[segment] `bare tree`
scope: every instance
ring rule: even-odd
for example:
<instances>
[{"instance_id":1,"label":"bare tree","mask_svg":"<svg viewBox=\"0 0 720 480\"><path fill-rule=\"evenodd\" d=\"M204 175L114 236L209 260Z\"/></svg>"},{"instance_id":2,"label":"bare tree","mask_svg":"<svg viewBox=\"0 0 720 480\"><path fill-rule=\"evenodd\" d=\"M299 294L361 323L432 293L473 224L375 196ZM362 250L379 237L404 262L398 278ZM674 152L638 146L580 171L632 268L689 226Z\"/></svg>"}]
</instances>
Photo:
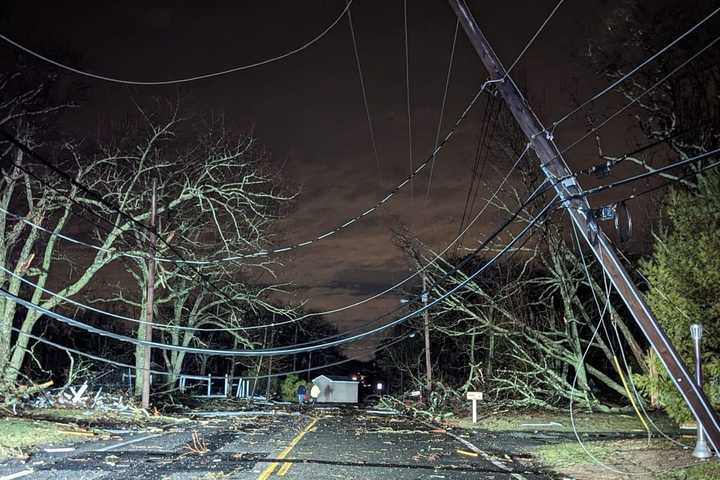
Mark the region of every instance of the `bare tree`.
<instances>
[{"instance_id":1,"label":"bare tree","mask_svg":"<svg viewBox=\"0 0 720 480\"><path fill-rule=\"evenodd\" d=\"M149 221L149 182L157 181L161 202L158 211L162 222L157 231L168 243L160 243L157 256L217 259L238 255L236 260L191 268L179 262L159 262L158 288L161 293L157 305L167 325L158 338L180 346L203 340L192 330L171 330L175 325L191 328L241 326L249 323L249 313L263 309L286 313L265 300L274 287L250 287L253 272L272 273L273 263L262 257L249 260L241 256L264 250L270 244L269 227L293 196L285 194L265 155L251 137L230 133L220 118L196 119L194 131L181 115L177 103L157 102L151 110L137 108L143 123L126 125L124 134L111 143L65 142L52 161L92 192L74 186L8 143L2 143L2 177L0 254L7 272L0 273L0 283L10 294L23 297L44 308L57 311L66 308L60 297L90 297L86 289L100 271L121 259L137 280L118 282L116 290L107 286L97 288L106 305L122 300L135 305L143 304L148 231L138 225ZM69 105L47 106L45 83L26 87L23 77L15 73L0 79L0 125L33 149L41 149L39 119ZM16 303L3 297L0 301L0 369L4 391L9 391L20 377L30 341L27 336L40 318L38 311L19 309ZM79 236L99 246L88 258L52 234L68 233ZM164 356L172 372L179 373L184 358L180 352ZM238 330L231 334L244 345L252 347L252 342ZM58 285L56 297L42 291L50 285ZM20 334L13 334L13 326L19 328Z\"/></svg>"},{"instance_id":2,"label":"bare tree","mask_svg":"<svg viewBox=\"0 0 720 480\"><path fill-rule=\"evenodd\" d=\"M270 293L282 287L275 284L258 287L250 283L260 275L274 277L275 261L263 256L251 256L270 247L270 227L293 197L285 192L276 175L270 168L267 156L252 137L234 134L227 129L222 118L192 118L192 127L188 118L182 117L178 104L158 102L150 110L138 107L140 122L103 151L113 153L104 162L119 165L126 173L122 181L116 184L111 194L123 210L138 215L147 215L152 188L156 184L158 199L158 236L167 240L157 244L157 256L174 260L157 262L155 317L157 339L175 346L206 345L210 341L250 348L258 343L243 328L256 325L263 311L289 316L293 310L274 306L268 299ZM146 256L147 232L136 228L131 233L139 255L125 261L125 268L135 280L132 290L120 284L108 301L120 301L135 308L140 320L145 321L145 298L148 275ZM180 351L162 351L162 359L171 374L167 381L173 383L181 371L186 354ZM143 365L144 348L137 346L135 356L138 367ZM207 259L211 263L189 264L183 260ZM137 339L145 340L145 328L137 328ZM202 330L216 331L212 335Z\"/></svg>"}]
</instances>

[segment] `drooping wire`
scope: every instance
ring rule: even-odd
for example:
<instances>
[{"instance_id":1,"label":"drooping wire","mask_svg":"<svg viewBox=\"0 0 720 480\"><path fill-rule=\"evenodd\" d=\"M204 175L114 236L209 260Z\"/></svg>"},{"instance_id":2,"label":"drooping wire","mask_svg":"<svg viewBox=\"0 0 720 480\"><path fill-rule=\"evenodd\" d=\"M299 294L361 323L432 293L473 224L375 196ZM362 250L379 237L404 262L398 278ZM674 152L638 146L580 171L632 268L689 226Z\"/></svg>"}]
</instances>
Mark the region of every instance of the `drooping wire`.
<instances>
[{"instance_id":1,"label":"drooping wire","mask_svg":"<svg viewBox=\"0 0 720 480\"><path fill-rule=\"evenodd\" d=\"M402 181L386 193L386 195L363 212L328 231L309 240L284 246L247 254L242 254L216 259L190 259L166 257L153 257L154 261L169 263L182 263L190 265L210 265L225 262L230 262L245 259L250 259L288 252L314 244L348 228L368 215L376 211L391 199L420 173L442 149L455 134L475 104L491 81L485 81L463 111L457 118L453 126L433 151L415 170ZM0 129L0 135L9 139L31 156L35 158L42 158L37 153L30 149L4 130ZM90 212L107 223L106 218L90 210ZM42 159L41 163L51 165L46 160ZM11 161L15 165L19 168L23 167ZM89 208L81 204L81 208L86 209ZM142 230L148 229L145 225ZM83 243L79 240L74 243ZM37 180L42 182L42 178Z\"/></svg>"},{"instance_id":2,"label":"drooping wire","mask_svg":"<svg viewBox=\"0 0 720 480\"><path fill-rule=\"evenodd\" d=\"M579 375L579 369L576 368L571 387L571 393L569 401L569 413L572 429L576 440L586 455L595 463L605 469L622 475L633 476L644 476L649 475L646 473L637 473L624 471L608 465L596 457L587 447L580 437L575 420L574 411L574 396L575 388ZM600 314L600 320L595 328L586 348L580 360L579 365L585 363L585 359L590 350L597 335L604 317L608 310L610 301L609 288L609 284L605 278L606 286L606 297L604 306ZM656 475L671 471L678 467L673 467L662 471L655 471L649 474ZM602 257L602 248L599 253ZM603 269L603 275L607 274ZM601 263L603 258L600 258Z\"/></svg>"},{"instance_id":3,"label":"drooping wire","mask_svg":"<svg viewBox=\"0 0 720 480\"><path fill-rule=\"evenodd\" d=\"M502 105L494 96L489 98L486 104L486 113L483 123L481 132L478 137L474 160L462 215L459 227L459 231L463 231L463 226L468 215L472 215L475 208L475 203L480 190L481 182L490 153L490 138L494 135L498 116L502 108ZM457 245L458 250L462 245L462 237ZM523 151L519 158L523 158L527 151ZM513 166L513 170L517 167L518 163Z\"/></svg>"},{"instance_id":4,"label":"drooping wire","mask_svg":"<svg viewBox=\"0 0 720 480\"><path fill-rule=\"evenodd\" d=\"M678 177L675 179L671 179L649 188L642 191L631 194L620 199L618 202L632 200L642 196L656 191L671 185L676 184L681 181L688 178L699 175L699 174L712 169L720 167L720 161L716 161L705 166L701 167L696 170ZM588 192L589 195L600 193L596 191ZM612 188L612 185L608 186Z\"/></svg>"},{"instance_id":5,"label":"drooping wire","mask_svg":"<svg viewBox=\"0 0 720 480\"><path fill-rule=\"evenodd\" d=\"M121 368L126 368L138 371L148 371L152 374L168 376L176 375L170 372L159 370L149 369L112 360L65 346L38 336L25 332L13 326L12 330L21 335L39 342L67 352L75 354ZM360 360L366 356L367 352L363 353L365 354L346 358L340 361L289 371L275 373L266 375L246 376L240 378L250 380L279 377L287 375L328 368L353 361ZM390 342L381 345L371 352L375 354L407 339L414 337L415 333L410 333L399 336Z\"/></svg>"},{"instance_id":6,"label":"drooping wire","mask_svg":"<svg viewBox=\"0 0 720 480\"><path fill-rule=\"evenodd\" d=\"M460 23L458 18L456 24L452 44L444 88L441 103L441 107L434 142L434 148L436 148L439 140L442 125L444 118L447 97L451 76ZM429 200L433 175L435 162L437 157L433 156L428 176L428 182L426 194L426 201Z\"/></svg>"},{"instance_id":7,"label":"drooping wire","mask_svg":"<svg viewBox=\"0 0 720 480\"><path fill-rule=\"evenodd\" d=\"M346 5L334 21L313 38L296 48L279 55L260 61L249 64L234 67L211 73L177 79L161 81L150 81L125 79L102 75L80 69L54 60L15 41L4 34L0 34L0 39L32 56L57 67L86 77L118 84L142 86L157 86L181 84L225 75L236 72L247 70L272 63L287 58L308 48L316 43L329 33L341 20L352 4L352 0L346 0Z\"/></svg>"},{"instance_id":8,"label":"drooping wire","mask_svg":"<svg viewBox=\"0 0 720 480\"><path fill-rule=\"evenodd\" d=\"M612 354L614 362L633 408L642 424L645 428L648 434L648 441L651 437L650 429L645 419L639 410L635 399L629 390L622 371L617 359L617 354L613 345L613 341L608 331L604 318L603 312L593 286L593 281L580 242L577 227L572 221L573 232L573 236L578 254L581 260L582 267L595 304L598 311L601 315L599 321L602 326L608 346ZM605 275L603 273L606 301L606 308L609 308L610 302L610 288ZM617 338L619 348L622 349L622 341L618 334ZM639 403L642 404L642 400L638 397Z\"/></svg>"},{"instance_id":9,"label":"drooping wire","mask_svg":"<svg viewBox=\"0 0 720 480\"><path fill-rule=\"evenodd\" d=\"M327 342L320 345L297 348L285 348L238 350L230 350L187 347L144 340L140 340L104 330L65 316L25 300L0 287L0 295L14 302L61 322L81 329L86 331L128 343L165 350L233 357L248 357L266 355L271 356L307 352L337 346L369 336L406 321L430 308L464 286L473 279L492 265L503 255L526 233L539 221L543 218L556 203L557 195L514 237L488 261L472 274L443 295L433 299L412 312L362 333ZM494 232L478 249L482 248L504 231L523 209L519 209L504 225Z\"/></svg>"},{"instance_id":10,"label":"drooping wire","mask_svg":"<svg viewBox=\"0 0 720 480\"><path fill-rule=\"evenodd\" d=\"M340 226L325 234L317 237L317 240L323 239L347 227L359 219L374 211L386 202L403 187L428 164L431 158L448 142L487 86L489 82L485 82L458 118L455 124L425 162L416 168L414 172L371 208ZM141 231L147 231L152 234L157 234L144 224L106 200L99 194L91 190L28 147L8 132L0 129L0 134L18 148L31 157L36 159L56 173L83 191L89 194L102 204L141 227ZM222 296L234 303L221 289L208 279L194 265L201 265L212 264L222 261L237 260L241 258L251 258L268 254L268 252L260 252L256 254L236 256L214 261L188 261L171 245L162 236L157 235L158 239L170 248L180 260L154 257L154 260L177 263L183 266L188 266L212 287L220 292ZM44 185L62 195L65 194L16 162L11 161L11 163L36 179ZM70 198L71 201L111 225L112 228L116 228L115 224L102 215L98 214L87 205ZM311 240L288 247L271 250L275 253L286 251L311 244L315 240ZM299 320L293 319L285 323L291 323ZM259 328L267 328L269 325L264 325Z\"/></svg>"},{"instance_id":11,"label":"drooping wire","mask_svg":"<svg viewBox=\"0 0 720 480\"><path fill-rule=\"evenodd\" d=\"M332 314L351 309L378 298L396 289L422 273L439 259L462 238L469 229L476 223L500 192L507 181L529 150L531 145L528 143L521 154L505 175L493 193L480 210L466 226L443 250L436 254L432 261L428 262L409 276L384 290L362 300L330 310L318 312L312 312L286 320L259 325L242 327L228 327L220 329L213 328L185 327L153 323L151 324L162 329L177 329L191 331L247 331L262 328L270 328L299 322L308 318ZM65 297L60 296L56 293L45 288L40 288L43 292L52 296L58 297L79 307L122 320L143 324L151 323L146 321L123 316L95 308ZM542 183L534 193L530 195L524 205L535 199L545 182ZM18 276L21 281L34 288L38 288L38 285ZM1 208L0 211L4 211L8 214L36 226L23 218ZM62 236L43 227L37 227L52 235Z\"/></svg>"},{"instance_id":12,"label":"drooping wire","mask_svg":"<svg viewBox=\"0 0 720 480\"><path fill-rule=\"evenodd\" d=\"M335 313L359 306L386 294L404 284L422 272L446 253L467 231L480 217L498 194L529 149L532 144L528 143L522 153L504 177L493 194L478 213L461 233L441 251L437 254L433 260L411 275L385 290L363 300L335 309L322 312L312 312L296 318L262 325L243 327L230 327L222 329L206 329L195 327L187 327L175 326L153 323L159 328L174 328L195 331L213 331L222 330L226 331L249 330L279 326L300 321L310 317ZM124 320L143 323L147 322L122 316L101 310L66 298L61 296L61 299L86 309ZM645 191L628 196L623 200L629 200L651 192L675 182L671 181L651 188ZM638 177L632 177L626 180L621 180L622 184L628 183L662 173L662 171L646 172ZM64 238L59 234L30 223L34 226L42 229L48 233ZM701 171L719 166L720 161L705 167ZM44 292L54 296L59 296L54 292L43 288ZM32 282L22 279L21 281L33 286ZM588 191L587 195L598 193L597 191ZM675 168L676 164L672 164L665 169ZM6 213L14 216L16 215L1 208ZM700 172L694 172L681 178L693 175ZM27 222L24 217L16 216L18 218ZM613 184L605 186L613 189ZM689 159L690 163L697 159Z\"/></svg>"}]
</instances>

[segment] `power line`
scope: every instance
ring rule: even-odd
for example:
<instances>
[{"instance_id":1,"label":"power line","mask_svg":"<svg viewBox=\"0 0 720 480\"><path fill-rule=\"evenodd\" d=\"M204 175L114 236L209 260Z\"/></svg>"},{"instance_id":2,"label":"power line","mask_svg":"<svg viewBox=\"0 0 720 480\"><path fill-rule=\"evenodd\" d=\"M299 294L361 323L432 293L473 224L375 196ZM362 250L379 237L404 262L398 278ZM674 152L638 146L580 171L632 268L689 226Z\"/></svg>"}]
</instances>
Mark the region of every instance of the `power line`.
<instances>
[{"instance_id":1,"label":"power line","mask_svg":"<svg viewBox=\"0 0 720 480\"><path fill-rule=\"evenodd\" d=\"M178 325L160 323L133 318L100 309L77 301L41 286L0 265L0 270L35 290L39 290L46 294L83 309L99 314L120 320L145 325L151 325L155 328L161 330L174 330L198 332L223 332L246 331L277 326L283 323L280 322L269 324L258 325L243 327L221 327L215 328L193 327ZM297 321L295 318L286 323L293 323Z\"/></svg>"},{"instance_id":2,"label":"power line","mask_svg":"<svg viewBox=\"0 0 720 480\"><path fill-rule=\"evenodd\" d=\"M313 38L296 48L279 55L260 61L215 72L178 79L161 81L154 81L132 80L106 76L83 70L68 65L52 59L17 42L5 35L0 34L0 39L17 48L39 59L62 69L87 77L108 82L128 85L151 86L171 85L184 83L226 75L232 73L250 69L272 63L287 58L308 48L320 40L339 23L342 18L349 10L353 0L346 0L347 2L345 7L333 22Z\"/></svg>"},{"instance_id":3,"label":"power line","mask_svg":"<svg viewBox=\"0 0 720 480\"><path fill-rule=\"evenodd\" d=\"M411 107L410 88L409 57L408 31L407 10L407 0L403 0L404 39L404 51L405 57L406 103L408 126L409 165L411 173L414 169L413 152L412 129ZM411 177L410 184L410 196L412 200L414 196L413 187L413 180Z\"/></svg>"},{"instance_id":4,"label":"power line","mask_svg":"<svg viewBox=\"0 0 720 480\"><path fill-rule=\"evenodd\" d=\"M78 355L118 367L131 369L137 371L146 371L145 367L140 367L108 359L59 344L29 333L24 332L16 327L12 327L12 330L23 336L64 351ZM250 380L279 377L282 376L327 368L363 358L361 355L344 359L336 362L290 371L276 373L267 375L245 376L240 378ZM392 341L380 346L373 350L373 353L377 353L405 340L414 337L415 332L399 336ZM174 373L159 370L149 369L149 373L159 375L170 376Z\"/></svg>"},{"instance_id":5,"label":"power line","mask_svg":"<svg viewBox=\"0 0 720 480\"><path fill-rule=\"evenodd\" d=\"M532 36L507 70L504 78L507 78L512 70L514 68L541 33L560 7L564 2L564 0L559 0L548 16ZM444 111L447 93L453 61L456 44L460 23L458 18L456 23L447 75L443 96L440 117L437 130L435 144L437 144ZM435 158L433 159L429 176L427 192L426 196L429 197ZM463 220L460 228L462 229ZM467 199L466 206L467 208Z\"/></svg>"},{"instance_id":6,"label":"power line","mask_svg":"<svg viewBox=\"0 0 720 480\"><path fill-rule=\"evenodd\" d=\"M671 134L641 146L630 152L623 154L619 157L611 158L604 163L595 165L591 167L577 171L576 175L590 175L594 174L600 176L604 176L608 174L612 168L628 159L657 146L668 142L671 140L702 127L702 124L691 128L676 131Z\"/></svg>"},{"instance_id":7,"label":"power line","mask_svg":"<svg viewBox=\"0 0 720 480\"><path fill-rule=\"evenodd\" d=\"M504 78L508 77L513 69L518 63L526 52L534 42L561 6L565 0L559 0L558 2L550 13L521 51L507 70Z\"/></svg>"},{"instance_id":8,"label":"power line","mask_svg":"<svg viewBox=\"0 0 720 480\"><path fill-rule=\"evenodd\" d=\"M578 197L588 195L593 195L610 189L615 188L653 176L658 175L672 169L691 164L710 157L720 154L720 148L716 148L716 149L697 155L681 161L674 162L666 166L657 168L651 171L629 177L604 185L585 190L584 192L570 196L567 198Z\"/></svg>"},{"instance_id":9,"label":"power line","mask_svg":"<svg viewBox=\"0 0 720 480\"><path fill-rule=\"evenodd\" d=\"M560 153L565 153L580 143L592 134L598 131L613 119L628 109L646 95L662 84L680 70L690 63L700 55L720 41L720 34L709 43L663 77L642 93L628 102L598 125L594 127L572 143L562 149ZM553 125L557 125L556 121Z\"/></svg>"},{"instance_id":10,"label":"power line","mask_svg":"<svg viewBox=\"0 0 720 480\"><path fill-rule=\"evenodd\" d=\"M351 34L354 56L356 61L364 106L368 124L369 131L373 152L376 162L379 186L382 190L383 186L381 163L376 142L366 89L363 72L359 55L359 51L356 36L353 25L351 11L348 9L347 13L350 32Z\"/></svg>"},{"instance_id":11,"label":"power line","mask_svg":"<svg viewBox=\"0 0 720 480\"><path fill-rule=\"evenodd\" d=\"M569 410L572 429L578 443L589 458L598 465L610 471L629 476L645 476L645 473L633 473L617 469L603 462L590 452L580 437L576 425L573 406L575 386L579 375L579 369L576 369L571 388L571 395L569 401ZM605 328L604 323L604 317L608 310L610 305L610 292L611 288L603 269L603 277L605 288L605 298L604 307L601 311L594 292L593 292L600 315L600 319L586 348L580 361L583 365L601 325ZM674 440L660 430L647 413L642 405L639 401L640 407L648 418L646 418L661 435L676 444L684 448L688 448L683 444ZM583 262L584 269L589 282L590 280L590 274L584 259L584 255L580 246L577 231L573 226L578 249ZM620 337L615 324L613 324L619 347L625 367L629 372L629 369ZM628 375L631 384L636 397L641 399L635 387L632 379L632 375ZM654 475L662 474L673 469L666 469L668 470L650 472ZM642 422L645 422L636 407L636 411ZM646 424L645 425L648 431L649 439L652 434ZM611 341L606 329L605 332L609 342ZM630 398L631 403L635 406L635 402ZM619 363L617 366L619 371ZM621 371L618 372L622 375Z\"/></svg>"},{"instance_id":12,"label":"power line","mask_svg":"<svg viewBox=\"0 0 720 480\"><path fill-rule=\"evenodd\" d=\"M32 309L53 319L89 332L128 343L156 348L164 350L179 351L212 355L238 357L248 357L266 355L271 356L307 352L331 347L357 340L380 332L395 325L402 323L426 310L461 288L489 267L503 255L549 211L555 205L556 194L551 201L514 237L487 262L481 267L443 295L425 304L416 310L390 322L361 333L315 346L310 346L298 348L242 350L231 350L185 347L144 340L140 340L111 332L83 323L20 298L0 287L0 295L27 308ZM492 235L478 249L482 248L501 233L523 209L519 209L517 213Z\"/></svg>"},{"instance_id":13,"label":"power line","mask_svg":"<svg viewBox=\"0 0 720 480\"><path fill-rule=\"evenodd\" d=\"M460 230L462 230L468 209L468 205L471 213L474 209L474 205L479 189L479 185L475 186L475 183L482 174L487 160L487 152L483 157L483 151L486 151L489 147L487 143L489 129L494 126L501 109L501 105L497 104L497 110L495 114L491 119L488 115L492 103L494 107L494 96L486 105L486 114L482 132L479 137L475 157L470 184L468 190L460 226ZM503 80L509 76L511 71L515 67L549 22L565 0L559 0L553 9L533 35L528 41L522 50L517 56L511 65L506 71ZM478 168L479 162L482 155L483 160L482 167ZM456 24L456 36L459 25L459 17ZM487 124L492 121L492 125ZM474 186L476 191L473 193Z\"/></svg>"},{"instance_id":14,"label":"power line","mask_svg":"<svg viewBox=\"0 0 720 480\"><path fill-rule=\"evenodd\" d=\"M443 140L436 148L428 159L413 172L409 178L419 173L427 164L432 156L436 154L454 134L458 127L466 117L470 110L490 82L485 82L467 106ZM2 134L19 148L48 166L54 171L65 178L69 177L53 165L45 160L38 154L20 142L15 137L0 129L0 134ZM370 213L388 200L408 182L407 178L372 208L336 229L337 230L347 227L356 220ZM173 261L177 263L198 264L205 264L216 263L213 261L188 261L183 259L180 263L173 259L165 259L156 257L155 261ZM280 324L293 323L313 315L308 314L298 319L293 319L268 325L257 326L259 328L266 328L276 326ZM46 186L53 189L62 195L61 192L21 166L13 162L13 164L35 178ZM110 223L115 229L115 225L103 216L96 213L85 205L71 199L75 203L94 214L104 221ZM138 223L135 219L129 216L120 210L110 205L111 209L118 211L120 214L130 218L133 222ZM74 242L90 246L90 244L64 236ZM255 255L249 255L231 259L227 258L223 260L232 260L242 258L251 257ZM335 231L319 236L318 238L323 238L328 236ZM346 307L351 308L365 302L356 302L356 304ZM290 250L291 248L275 249L275 251L281 251ZM306 245L313 242L306 242L296 245L301 246ZM149 229L144 224L140 223L140 226L144 229ZM334 311L340 311L346 309L345 307ZM27 223L33 224L27 220L23 219ZM165 241L161 236L159 238L165 243ZM251 327L243 327L247 330ZM391 289L387 289L383 294ZM382 294L373 297L376 298Z\"/></svg>"},{"instance_id":15,"label":"power line","mask_svg":"<svg viewBox=\"0 0 720 480\"><path fill-rule=\"evenodd\" d=\"M457 118L453 126L433 151L415 170L402 181L386 193L384 197L370 206L370 208L328 231L309 240L284 246L247 254L242 254L216 259L190 260L176 254L180 258L153 257L154 261L169 263L182 263L190 265L207 265L255 258L293 251L300 248L312 245L346 229L358 221L377 210L390 200L424 169L455 134L481 95L492 81L486 81L470 101L464 110ZM5 137L22 150L47 165L56 172L60 171L37 153L30 149L4 130L0 129L0 135ZM105 218L93 212L90 212L107 222L109 221ZM149 228L141 223L143 231ZM85 205L80 204L81 208L88 209ZM63 179L68 176L62 171ZM11 161L18 168L24 168ZM165 243L163 239L159 236L160 241Z\"/></svg>"},{"instance_id":16,"label":"power line","mask_svg":"<svg viewBox=\"0 0 720 480\"><path fill-rule=\"evenodd\" d=\"M351 309L378 298L401 286L422 273L445 254L452 246L458 242L483 214L502 189L504 185L530 148L530 144L527 144L524 150L503 178L494 192L475 216L453 240L429 262L401 281L374 295L342 307L320 312L311 312L298 317L278 322L260 325L244 327L229 327L217 329L213 328L186 327L152 323L156 327L162 329L177 329L191 331L247 331L262 328L270 328L299 322L307 318L332 314ZM9 273L33 288L40 288L45 293L71 303L79 307L115 318L141 324L146 324L150 322L119 315L92 307L60 295L42 287L13 273ZM23 217L0 208L3 212L21 220L33 227L38 228L47 233L62 238L67 238L71 241L95 248L97 247L49 230L30 222ZM525 203L523 207L536 198L536 194L534 192ZM468 262L464 261L458 268Z\"/></svg>"},{"instance_id":17,"label":"power line","mask_svg":"<svg viewBox=\"0 0 720 480\"><path fill-rule=\"evenodd\" d=\"M182 260L184 260L182 253L156 232L156 228L151 228L124 211L117 205L109 201L100 193L88 187L37 153L4 129L0 128L0 136L4 137L17 148L29 156L37 160L66 181L92 198L93 200L116 213L130 222L140 227L144 239L148 239L146 231L153 235L169 248L169 250ZM68 199L73 203L90 212L94 215L111 225L114 231L118 226L104 216L99 214L87 205L80 202L72 196L68 196L18 163L11 160L13 165L34 178L42 184ZM189 269L199 276L202 281L216 291L232 305L238 301L230 297L195 266L186 262L178 263L179 267ZM122 238L122 232L118 235Z\"/></svg>"},{"instance_id":18,"label":"power line","mask_svg":"<svg viewBox=\"0 0 720 480\"><path fill-rule=\"evenodd\" d=\"M598 131L602 128L611 120L630 107L641 98L666 81L678 71L686 66L701 54L707 50L720 40L720 35L708 44L661 79L650 87L640 95L627 102L619 109L615 111L612 115L599 125L595 126L590 130L577 139L561 149L555 145L553 132L541 127L545 130L540 131L536 135L542 134L547 136L549 140L555 147L558 153L550 160L559 159L564 162L562 155L578 144L592 134ZM585 170L578 173L588 173Z\"/></svg>"},{"instance_id":19,"label":"power line","mask_svg":"<svg viewBox=\"0 0 720 480\"><path fill-rule=\"evenodd\" d=\"M271 252L277 253L308 245L316 240L320 240L346 228L359 219L374 211L386 202L426 166L434 154L442 148L453 135L488 84L484 83L459 117L454 125L429 158L422 164L405 180L372 207L349 221L331 231L312 240L289 247L275 249ZM33 158L38 160L67 181L92 197L101 204L119 214L152 234L156 234L156 232L123 211L118 207L105 200L102 195L90 189L45 159L36 152L28 147L8 132L0 129L0 134L18 148ZM232 303L235 302L201 273L194 265L201 265L212 264L221 261L237 260L241 258L252 258L269 252L260 252L256 254L236 256L214 261L189 261L162 237L157 235L161 242L166 245L180 260L160 258L155 257L155 261L164 261L187 265L211 286ZM117 227L105 217L96 213L86 205L82 204L71 198L70 200L107 222L115 228ZM59 191L15 162L11 162L16 166L62 195ZM267 328L266 324L258 328ZM286 323L294 322L298 320L291 320Z\"/></svg>"},{"instance_id":20,"label":"power line","mask_svg":"<svg viewBox=\"0 0 720 480\"><path fill-rule=\"evenodd\" d=\"M608 470L625 475L637 475L629 472L617 469L606 464L600 460L590 452L582 441L578 432L575 421L573 405L574 401L574 394L580 370L579 365L585 365L585 360L594 342L595 338L599 332L600 326L604 324L604 317L610 305L609 289L605 299L604 307L599 312L600 317L597 326L594 328L593 333L580 359L578 366L575 370L571 387L571 393L569 401L569 412L572 429L577 441L587 456L589 456L595 463ZM604 270L602 275L605 275ZM577 235L576 229L575 234Z\"/></svg>"},{"instance_id":21,"label":"power line","mask_svg":"<svg viewBox=\"0 0 720 480\"><path fill-rule=\"evenodd\" d=\"M444 88L442 97L441 106L434 143L434 147L436 149L439 139L445 111L447 97L451 76L454 59L455 50L459 31L459 20L457 20L455 28L450 55ZM428 182L426 194L426 200L429 200L435 161L437 156L433 156L430 169L428 176Z\"/></svg>"},{"instance_id":22,"label":"power line","mask_svg":"<svg viewBox=\"0 0 720 480\"><path fill-rule=\"evenodd\" d=\"M474 161L467 193L460 224L459 231L463 231L463 227L468 214L472 214L474 207L480 188L481 177L483 176L489 155L489 138L494 135L498 116L499 116L502 106L494 96L488 98L482 129L478 137L476 148ZM511 170L515 170L520 160L526 155L528 146L525 151L521 153L518 160L514 165ZM458 243L457 247L460 248L462 244L462 238ZM497 191L493 198L497 195Z\"/></svg>"},{"instance_id":23,"label":"power line","mask_svg":"<svg viewBox=\"0 0 720 480\"><path fill-rule=\"evenodd\" d=\"M553 129L584 108L588 105L606 94L631 77L646 65L650 63L697 29L720 11L720 6L679 36L655 53L636 66L630 71L590 98L563 116L557 121L553 122Z\"/></svg>"},{"instance_id":24,"label":"power line","mask_svg":"<svg viewBox=\"0 0 720 480\"><path fill-rule=\"evenodd\" d=\"M350 305L325 312L310 313L290 320L262 325L245 327L233 327L214 329L207 329L195 327L187 327L158 324L152 324L160 328L172 328L195 331L222 331L251 330L259 328L269 328L297 322L312 316L326 315L330 313L334 313L358 306L385 294L410 280L425 270L427 266L389 288L373 296ZM531 144L527 144L525 149L503 179L493 194L488 200L484 206L467 226L445 249L435 256L430 265L447 252L452 245L459 240L472 225L477 221L500 191L512 173L529 149ZM680 164L672 164L665 167L661 170L657 170L632 177L607 185L598 188L607 189L646 178L680 166L685 163L691 163L702 158L692 158ZM123 320L141 323L147 322L107 312L61 296L59 297L64 300L86 309ZM666 183L639 194L633 194L625 199L631 199L667 185ZM30 286L37 286L27 280L21 278L19 279ZM56 296L60 296L55 293L43 288L43 292ZM29 222L32 225L52 234L57 234ZM596 189L586 192L589 196L600 191ZM22 219L24 218L6 211L6 213ZM717 152L710 152L703 155L711 155ZM717 164L713 164L708 167L713 168Z\"/></svg>"}]
</instances>

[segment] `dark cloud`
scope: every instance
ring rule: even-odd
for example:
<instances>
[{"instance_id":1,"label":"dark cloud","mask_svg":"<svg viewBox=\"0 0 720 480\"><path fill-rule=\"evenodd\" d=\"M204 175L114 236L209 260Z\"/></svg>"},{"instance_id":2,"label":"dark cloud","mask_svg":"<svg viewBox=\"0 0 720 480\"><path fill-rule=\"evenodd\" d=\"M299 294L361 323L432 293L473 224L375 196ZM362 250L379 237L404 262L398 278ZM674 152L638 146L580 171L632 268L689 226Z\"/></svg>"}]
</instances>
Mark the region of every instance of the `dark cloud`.
<instances>
[{"instance_id":1,"label":"dark cloud","mask_svg":"<svg viewBox=\"0 0 720 480\"><path fill-rule=\"evenodd\" d=\"M273 161L292 183L301 187L293 211L277 225L278 242L297 243L325 232L368 208L409 173L401 1L356 1L353 12L381 165L379 173L371 146L347 24L343 20L327 37L306 51L278 63L183 87L196 109L220 111L241 130L252 130L272 153ZM96 2L76 2L48 7L29 1L17 4L17 20L10 34L43 46L60 37L83 59L83 67L104 73L144 79L162 79L207 72L262 59L298 46L323 28L340 12L344 2L219 3L147 8L143 2L102 5ZM404 225L430 246L439 251L456 235L465 200L482 109L476 108L436 160L429 199L426 195L428 170L413 181L414 196L407 187L389 203L351 228L313 246L281 256L280 279L302 286L293 299L311 298L310 307L321 310L340 307L375 293L410 272L402 252L393 244L392 229ZM581 65L578 56L611 7L600 1L565 3L514 71L529 87L529 96L545 120L556 118L570 107L574 97L584 97L604 83ZM424 160L433 146L455 19L444 1L424 0L409 3L411 85L414 165ZM476 17L500 56L508 63L520 50L555 3L528 1L477 4ZM461 31L443 126L446 132L487 76ZM91 82L92 87L74 123L77 131L93 130L100 112L108 117L130 98L176 94L176 88L130 88ZM357 325L397 307L397 294L329 317L342 328ZM512 160L490 159L480 196L487 197ZM493 210L466 236L465 245L474 246L504 215ZM585 144L568 154L568 162L577 168L594 162L594 145ZM580 136L585 126L582 117L555 133L561 146ZM623 151L626 143L609 136L606 148ZM355 352L374 344L372 340L352 348Z\"/></svg>"}]
</instances>

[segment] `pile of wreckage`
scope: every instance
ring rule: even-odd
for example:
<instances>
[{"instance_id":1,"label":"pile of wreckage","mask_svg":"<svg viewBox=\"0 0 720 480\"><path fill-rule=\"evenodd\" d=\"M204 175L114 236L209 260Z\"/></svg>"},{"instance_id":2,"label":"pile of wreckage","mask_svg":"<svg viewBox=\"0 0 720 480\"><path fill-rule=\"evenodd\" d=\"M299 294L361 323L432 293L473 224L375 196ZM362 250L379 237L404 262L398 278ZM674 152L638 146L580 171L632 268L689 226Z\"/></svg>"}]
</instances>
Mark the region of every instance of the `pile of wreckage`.
<instances>
[{"instance_id":1,"label":"pile of wreckage","mask_svg":"<svg viewBox=\"0 0 720 480\"><path fill-rule=\"evenodd\" d=\"M23 405L26 408L71 408L110 411L123 415L134 415L141 412L148 415L146 411L134 405L133 398L124 393L103 391L103 387L99 387L96 391L92 391L87 383L77 386L67 386L60 388L45 390L38 393L25 401Z\"/></svg>"}]
</instances>

